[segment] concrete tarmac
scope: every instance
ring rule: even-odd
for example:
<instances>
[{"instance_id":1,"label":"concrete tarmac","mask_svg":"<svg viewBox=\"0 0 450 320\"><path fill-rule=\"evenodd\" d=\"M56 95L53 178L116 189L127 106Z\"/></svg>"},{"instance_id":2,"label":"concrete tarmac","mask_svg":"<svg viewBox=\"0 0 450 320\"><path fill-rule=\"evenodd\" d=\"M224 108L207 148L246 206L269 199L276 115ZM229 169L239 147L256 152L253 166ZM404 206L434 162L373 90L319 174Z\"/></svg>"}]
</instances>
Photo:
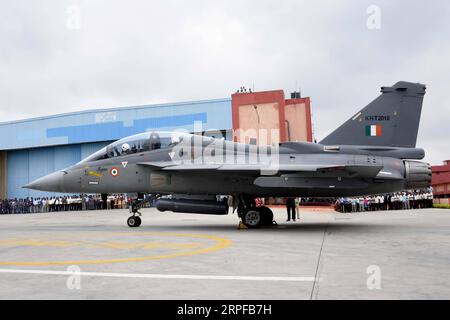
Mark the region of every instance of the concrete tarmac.
<instances>
[{"instance_id":1,"label":"concrete tarmac","mask_svg":"<svg viewBox=\"0 0 450 320\"><path fill-rule=\"evenodd\" d=\"M237 215L221 216L206 216L158 212L154 209L143 209L143 222L140 228L132 229L126 226L127 210L49 213L44 214L0 215L0 299L272 299L450 299L450 210L431 209L347 214L301 211L301 221L286 222L284 209L274 209L277 227L254 230L237 230Z\"/></svg>"}]
</instances>

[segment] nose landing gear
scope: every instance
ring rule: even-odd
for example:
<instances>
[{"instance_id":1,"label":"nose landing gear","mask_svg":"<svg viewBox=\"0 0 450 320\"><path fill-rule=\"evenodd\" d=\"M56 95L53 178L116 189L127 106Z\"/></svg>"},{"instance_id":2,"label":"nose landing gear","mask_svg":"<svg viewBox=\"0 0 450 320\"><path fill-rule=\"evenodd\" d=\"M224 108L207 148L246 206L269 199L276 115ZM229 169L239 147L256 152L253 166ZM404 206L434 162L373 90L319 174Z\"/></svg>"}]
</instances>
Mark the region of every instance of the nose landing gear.
<instances>
[{"instance_id":1,"label":"nose landing gear","mask_svg":"<svg viewBox=\"0 0 450 320\"><path fill-rule=\"evenodd\" d=\"M140 218L142 215L139 211L139 210L143 205L144 204L148 202L151 202L159 197L159 195L154 196L150 196L146 198L142 195L143 196L140 196L131 203L130 211L133 215L128 218L127 221L127 225L131 228L135 228L141 226L142 222L142 219Z\"/></svg>"},{"instance_id":2,"label":"nose landing gear","mask_svg":"<svg viewBox=\"0 0 450 320\"><path fill-rule=\"evenodd\" d=\"M140 226L142 222L141 217L140 219L141 213L138 211L142 203L137 200L132 202L130 210L133 214L132 216L127 219L127 223L129 227L133 228L138 227Z\"/></svg>"},{"instance_id":3,"label":"nose landing gear","mask_svg":"<svg viewBox=\"0 0 450 320\"><path fill-rule=\"evenodd\" d=\"M132 216L128 218L127 221L128 226L132 228L140 226L142 222L141 218L138 216Z\"/></svg>"}]
</instances>

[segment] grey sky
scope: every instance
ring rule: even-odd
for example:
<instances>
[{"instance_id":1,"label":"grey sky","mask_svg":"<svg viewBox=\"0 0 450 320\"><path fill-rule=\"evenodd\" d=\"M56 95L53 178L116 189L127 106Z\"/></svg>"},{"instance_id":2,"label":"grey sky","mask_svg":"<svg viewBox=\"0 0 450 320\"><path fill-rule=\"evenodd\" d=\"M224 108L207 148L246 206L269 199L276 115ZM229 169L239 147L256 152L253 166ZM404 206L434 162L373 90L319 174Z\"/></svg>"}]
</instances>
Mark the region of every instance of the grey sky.
<instances>
[{"instance_id":1,"label":"grey sky","mask_svg":"<svg viewBox=\"0 0 450 320\"><path fill-rule=\"evenodd\" d=\"M44 0L14 1L0 0L0 117L2 121L101 107L110 107L228 97L241 85L254 86L256 90L284 89L287 94L299 86L303 94L312 98L315 135L319 140L377 96L382 85L392 85L400 79L428 84L418 142L427 152L427 160L435 164L450 158L450 2L445 0L424 1L363 1L359 0L323 1L180 1ZM366 25L368 6L373 4L381 7L381 30L369 30ZM80 10L80 29L69 28L73 23L73 5Z\"/></svg>"}]
</instances>

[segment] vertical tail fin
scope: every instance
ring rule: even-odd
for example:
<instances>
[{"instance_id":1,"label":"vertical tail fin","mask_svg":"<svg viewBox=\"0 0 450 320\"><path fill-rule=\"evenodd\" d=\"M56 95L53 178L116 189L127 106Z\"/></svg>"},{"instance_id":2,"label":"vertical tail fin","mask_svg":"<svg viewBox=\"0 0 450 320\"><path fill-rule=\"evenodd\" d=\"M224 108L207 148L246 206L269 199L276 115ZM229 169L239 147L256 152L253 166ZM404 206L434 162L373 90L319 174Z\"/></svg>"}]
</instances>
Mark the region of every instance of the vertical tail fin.
<instances>
[{"instance_id":1,"label":"vertical tail fin","mask_svg":"<svg viewBox=\"0 0 450 320\"><path fill-rule=\"evenodd\" d=\"M321 144L332 145L356 145L379 146L402 147L409 147L414 148L416 144L418 130L423 100L426 89L425 85L417 83L413 83L401 81L397 83L392 87L381 87L381 95L338 128L320 142Z\"/></svg>"}]
</instances>

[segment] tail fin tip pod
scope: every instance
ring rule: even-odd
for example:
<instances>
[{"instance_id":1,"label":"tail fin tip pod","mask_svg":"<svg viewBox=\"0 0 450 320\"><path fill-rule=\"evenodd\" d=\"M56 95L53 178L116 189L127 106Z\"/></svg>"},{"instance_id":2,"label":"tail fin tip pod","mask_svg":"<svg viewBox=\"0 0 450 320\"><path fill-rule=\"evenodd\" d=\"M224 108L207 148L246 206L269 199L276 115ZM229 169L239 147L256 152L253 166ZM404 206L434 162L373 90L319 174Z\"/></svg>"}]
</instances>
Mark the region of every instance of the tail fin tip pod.
<instances>
[{"instance_id":1,"label":"tail fin tip pod","mask_svg":"<svg viewBox=\"0 0 450 320\"><path fill-rule=\"evenodd\" d=\"M349 145L403 147L414 148L416 143L422 106L426 88L424 84L401 81L390 87L382 87L380 96L354 115L319 143L329 145Z\"/></svg>"}]
</instances>

